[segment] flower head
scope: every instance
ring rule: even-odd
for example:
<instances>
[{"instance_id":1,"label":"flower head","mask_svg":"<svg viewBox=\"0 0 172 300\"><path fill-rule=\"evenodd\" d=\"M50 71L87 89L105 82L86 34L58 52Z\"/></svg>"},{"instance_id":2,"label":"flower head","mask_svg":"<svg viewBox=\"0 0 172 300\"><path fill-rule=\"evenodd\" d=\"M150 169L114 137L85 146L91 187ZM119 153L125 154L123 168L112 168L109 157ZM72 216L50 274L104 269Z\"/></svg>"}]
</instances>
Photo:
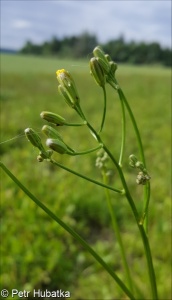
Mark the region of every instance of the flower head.
<instances>
[{"instance_id":1,"label":"flower head","mask_svg":"<svg viewBox=\"0 0 172 300\"><path fill-rule=\"evenodd\" d=\"M62 95L65 99L68 104L69 105L74 108L79 102L79 96L76 88L75 83L70 73L64 69L60 69L62 70L56 70L57 80L59 84L59 90Z\"/></svg>"}]
</instances>

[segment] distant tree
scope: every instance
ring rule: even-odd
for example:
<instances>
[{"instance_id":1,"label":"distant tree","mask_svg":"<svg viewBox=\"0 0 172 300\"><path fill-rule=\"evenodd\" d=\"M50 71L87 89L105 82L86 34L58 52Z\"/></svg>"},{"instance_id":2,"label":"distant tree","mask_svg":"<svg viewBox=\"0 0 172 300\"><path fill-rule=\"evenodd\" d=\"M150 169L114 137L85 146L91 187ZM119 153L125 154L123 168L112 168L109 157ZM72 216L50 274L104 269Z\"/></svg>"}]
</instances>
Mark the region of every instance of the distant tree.
<instances>
[{"instance_id":1,"label":"distant tree","mask_svg":"<svg viewBox=\"0 0 172 300\"><path fill-rule=\"evenodd\" d=\"M123 36L122 36L115 40L111 40L104 45L103 47L104 47L106 52L109 53L109 54L114 61L123 62L127 60L128 56L127 48L124 40Z\"/></svg>"},{"instance_id":2,"label":"distant tree","mask_svg":"<svg viewBox=\"0 0 172 300\"><path fill-rule=\"evenodd\" d=\"M20 52L24 54L31 54L38 55L42 54L42 45L39 45L33 44L29 41L27 41L25 45L21 50Z\"/></svg>"},{"instance_id":3,"label":"distant tree","mask_svg":"<svg viewBox=\"0 0 172 300\"><path fill-rule=\"evenodd\" d=\"M154 43L149 44L147 47L147 63L155 63L161 61L161 55L162 51L159 44L154 42Z\"/></svg>"},{"instance_id":4,"label":"distant tree","mask_svg":"<svg viewBox=\"0 0 172 300\"><path fill-rule=\"evenodd\" d=\"M172 65L172 51L169 50L171 49L167 49L167 48L163 50L162 53L162 62L164 66L171 67Z\"/></svg>"},{"instance_id":5,"label":"distant tree","mask_svg":"<svg viewBox=\"0 0 172 300\"><path fill-rule=\"evenodd\" d=\"M51 54L58 54L61 48L61 44L62 44L60 40L55 37L53 37L49 44L49 46Z\"/></svg>"},{"instance_id":6,"label":"distant tree","mask_svg":"<svg viewBox=\"0 0 172 300\"><path fill-rule=\"evenodd\" d=\"M32 52L33 45L31 41L27 41L25 45L20 51L21 53L26 54L31 54Z\"/></svg>"},{"instance_id":7,"label":"distant tree","mask_svg":"<svg viewBox=\"0 0 172 300\"><path fill-rule=\"evenodd\" d=\"M49 42L44 42L42 45L42 54L45 55L51 55L51 46Z\"/></svg>"},{"instance_id":8,"label":"distant tree","mask_svg":"<svg viewBox=\"0 0 172 300\"><path fill-rule=\"evenodd\" d=\"M132 41L128 43L125 41L123 36L121 36L115 40L111 40L106 43L102 45L104 49L111 57L113 61L120 62L126 62L134 64L145 64L160 63L166 66L171 66L172 63L171 60L172 51L169 49L162 49L160 45L155 42L148 44L143 42L139 43ZM19 51L24 54L47 55L56 55L60 57L67 57L76 58L87 57L92 51L95 46L99 44L99 43L95 35L93 35L87 32L83 32L81 35L77 36L65 37L61 40L54 36L52 38L49 42L47 41L40 45L33 44L31 41L27 41L23 48Z\"/></svg>"},{"instance_id":9,"label":"distant tree","mask_svg":"<svg viewBox=\"0 0 172 300\"><path fill-rule=\"evenodd\" d=\"M79 36L75 44L74 51L74 57L87 57L87 55L91 53L94 48L98 43L97 39L95 35L91 35L87 32L85 32Z\"/></svg>"},{"instance_id":10,"label":"distant tree","mask_svg":"<svg viewBox=\"0 0 172 300\"><path fill-rule=\"evenodd\" d=\"M72 37L64 37L63 41L62 39L61 42L61 48L60 55L64 57L72 57L75 55L73 54L75 45L78 39L78 37L74 36L70 36Z\"/></svg>"}]
</instances>

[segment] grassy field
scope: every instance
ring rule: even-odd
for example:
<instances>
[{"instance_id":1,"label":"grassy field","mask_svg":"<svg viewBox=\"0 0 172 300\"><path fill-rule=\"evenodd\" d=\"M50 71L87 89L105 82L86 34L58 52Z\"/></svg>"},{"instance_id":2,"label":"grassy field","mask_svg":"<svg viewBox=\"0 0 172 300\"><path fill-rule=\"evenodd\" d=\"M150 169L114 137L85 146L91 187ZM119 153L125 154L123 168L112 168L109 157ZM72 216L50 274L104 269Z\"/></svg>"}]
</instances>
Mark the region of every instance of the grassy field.
<instances>
[{"instance_id":1,"label":"grassy field","mask_svg":"<svg viewBox=\"0 0 172 300\"><path fill-rule=\"evenodd\" d=\"M83 236L116 271L123 280L124 278L118 246L114 238L103 189L76 177L60 169L52 167L47 163L36 163L37 152L26 139L23 134L24 128L31 127L39 132L44 124L39 115L41 111L46 110L55 112L61 115L69 122L75 122L80 121L74 110L70 109L58 94L56 77L55 73L57 69L64 68L71 72L75 80L81 99L81 105L86 115L94 127L98 129L100 125L103 100L101 90L94 82L89 73L88 61L65 61L52 58L42 58L13 55L1 55L1 143L0 148L1 160L21 181L34 194L54 212ZM71 291L71 299L126 299L122 292L113 281L79 244L75 241L30 201L6 175L1 173L2 184L1 195L1 284L1 288L24 290L42 289ZM119 65L117 73L117 77L134 112L142 137L147 163L148 170L151 176L151 199L149 213L149 235L158 286L159 299L171 299L170 260L171 251L170 238L170 130L171 117L170 112L171 84L170 70L157 66L138 67ZM112 193L114 207L125 244L132 275L139 291L137 299L150 299L150 292L146 264L138 231L135 225L128 203ZM117 95L108 86L107 91L108 96L107 117L102 137L115 156L119 155L121 131L121 111ZM128 167L128 156L133 153L139 156L137 145L130 121L127 115L127 136L124 159L124 171L138 210L142 208L142 187L135 185L135 172ZM100 171L95 167L96 153L86 156L72 157L56 154L56 159L61 163L97 180L101 180ZM70 146L79 151L96 146L95 141L86 128L62 128L58 129ZM115 169L113 173L112 184L121 185Z\"/></svg>"}]
</instances>

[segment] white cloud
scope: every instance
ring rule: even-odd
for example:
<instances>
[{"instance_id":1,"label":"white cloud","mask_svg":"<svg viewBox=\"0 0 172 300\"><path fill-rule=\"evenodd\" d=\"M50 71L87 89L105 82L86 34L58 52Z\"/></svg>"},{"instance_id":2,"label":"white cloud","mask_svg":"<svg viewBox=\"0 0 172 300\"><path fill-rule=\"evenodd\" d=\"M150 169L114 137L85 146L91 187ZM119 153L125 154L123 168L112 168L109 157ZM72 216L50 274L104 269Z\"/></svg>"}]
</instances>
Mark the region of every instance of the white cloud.
<instances>
[{"instance_id":1,"label":"white cloud","mask_svg":"<svg viewBox=\"0 0 172 300\"><path fill-rule=\"evenodd\" d=\"M16 29L23 29L30 28L31 27L31 23L30 22L23 19L24 20L20 19L15 19L17 20L13 20L11 24L12 27Z\"/></svg>"}]
</instances>

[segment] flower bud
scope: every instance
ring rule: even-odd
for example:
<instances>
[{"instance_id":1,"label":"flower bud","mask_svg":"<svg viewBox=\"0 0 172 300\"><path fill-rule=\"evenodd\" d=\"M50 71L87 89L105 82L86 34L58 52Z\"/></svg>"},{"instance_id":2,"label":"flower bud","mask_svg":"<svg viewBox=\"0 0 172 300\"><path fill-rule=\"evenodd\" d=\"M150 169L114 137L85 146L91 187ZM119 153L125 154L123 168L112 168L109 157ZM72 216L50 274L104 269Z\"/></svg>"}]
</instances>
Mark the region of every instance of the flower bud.
<instances>
[{"instance_id":1,"label":"flower bud","mask_svg":"<svg viewBox=\"0 0 172 300\"><path fill-rule=\"evenodd\" d=\"M49 122L55 124L57 126L61 126L65 124L65 119L59 115L52 112L43 111L40 115L42 119L44 119Z\"/></svg>"},{"instance_id":2,"label":"flower bud","mask_svg":"<svg viewBox=\"0 0 172 300\"><path fill-rule=\"evenodd\" d=\"M101 58L101 59L106 61L107 63L108 61L107 57L106 57L104 52L100 46L96 46L93 51L94 56L97 58Z\"/></svg>"},{"instance_id":3,"label":"flower bud","mask_svg":"<svg viewBox=\"0 0 172 300\"><path fill-rule=\"evenodd\" d=\"M96 58L98 62L102 68L104 72L106 75L109 74L110 70L110 66L109 62L105 62L107 61L100 59L102 58Z\"/></svg>"},{"instance_id":4,"label":"flower bud","mask_svg":"<svg viewBox=\"0 0 172 300\"><path fill-rule=\"evenodd\" d=\"M40 155L37 156L37 161L39 162L43 162L44 160L44 158Z\"/></svg>"},{"instance_id":5,"label":"flower bud","mask_svg":"<svg viewBox=\"0 0 172 300\"><path fill-rule=\"evenodd\" d=\"M135 167L141 170L142 171L144 171L145 170L144 165L142 162L138 161L137 161L135 165Z\"/></svg>"},{"instance_id":6,"label":"flower bud","mask_svg":"<svg viewBox=\"0 0 172 300\"><path fill-rule=\"evenodd\" d=\"M91 58L90 63L91 74L92 74L95 80L99 86L103 87L105 84L105 76L103 70L101 66L96 59L97 58Z\"/></svg>"},{"instance_id":7,"label":"flower bud","mask_svg":"<svg viewBox=\"0 0 172 300\"><path fill-rule=\"evenodd\" d=\"M60 153L61 154L70 153L70 152L66 144L61 141L57 139L47 139L46 144L48 147L56 152Z\"/></svg>"},{"instance_id":8,"label":"flower bud","mask_svg":"<svg viewBox=\"0 0 172 300\"><path fill-rule=\"evenodd\" d=\"M72 101L71 100L68 94L64 88L60 85L59 84L58 89L59 92L62 96L62 98L63 96L66 102L70 107L74 108L75 106L74 102Z\"/></svg>"},{"instance_id":9,"label":"flower bud","mask_svg":"<svg viewBox=\"0 0 172 300\"><path fill-rule=\"evenodd\" d=\"M136 164L138 160L136 156L133 154L132 153L129 157L129 165L134 168L136 167Z\"/></svg>"},{"instance_id":10,"label":"flower bud","mask_svg":"<svg viewBox=\"0 0 172 300\"><path fill-rule=\"evenodd\" d=\"M48 150L44 152L40 152L38 156L37 157L38 162L42 162L45 160L43 159L48 159L52 156L53 152L53 150Z\"/></svg>"},{"instance_id":11,"label":"flower bud","mask_svg":"<svg viewBox=\"0 0 172 300\"><path fill-rule=\"evenodd\" d=\"M45 151L41 142L41 139L39 135L31 128L26 128L28 129L24 129L26 130L24 131L27 138L29 142L30 141L34 147L36 147L40 150L44 152Z\"/></svg>"},{"instance_id":12,"label":"flower bud","mask_svg":"<svg viewBox=\"0 0 172 300\"><path fill-rule=\"evenodd\" d=\"M117 64L115 62L111 61L109 62L110 68L110 70L113 75L114 75L114 74L117 69Z\"/></svg>"},{"instance_id":13,"label":"flower bud","mask_svg":"<svg viewBox=\"0 0 172 300\"><path fill-rule=\"evenodd\" d=\"M93 53L95 57L98 61L101 66L102 67L105 74L108 74L110 70L110 66L109 63L108 58L100 47L101 46L96 46L98 47L94 48Z\"/></svg>"},{"instance_id":14,"label":"flower bud","mask_svg":"<svg viewBox=\"0 0 172 300\"><path fill-rule=\"evenodd\" d=\"M48 137L54 139L58 139L62 141L63 141L61 136L60 135L53 127L46 125L45 124L42 128L42 132Z\"/></svg>"},{"instance_id":15,"label":"flower bud","mask_svg":"<svg viewBox=\"0 0 172 300\"><path fill-rule=\"evenodd\" d=\"M70 73L64 69L62 69L56 71L57 79L58 82L61 87L60 90L61 94L65 97L65 101L67 96L67 102L70 106L75 107L76 104L79 103L79 96L76 88L75 83ZM69 100L70 104L68 102Z\"/></svg>"},{"instance_id":16,"label":"flower bud","mask_svg":"<svg viewBox=\"0 0 172 300\"><path fill-rule=\"evenodd\" d=\"M107 61L110 61L108 62L112 61L112 60L109 54L105 54L105 59L106 57Z\"/></svg>"}]
</instances>

